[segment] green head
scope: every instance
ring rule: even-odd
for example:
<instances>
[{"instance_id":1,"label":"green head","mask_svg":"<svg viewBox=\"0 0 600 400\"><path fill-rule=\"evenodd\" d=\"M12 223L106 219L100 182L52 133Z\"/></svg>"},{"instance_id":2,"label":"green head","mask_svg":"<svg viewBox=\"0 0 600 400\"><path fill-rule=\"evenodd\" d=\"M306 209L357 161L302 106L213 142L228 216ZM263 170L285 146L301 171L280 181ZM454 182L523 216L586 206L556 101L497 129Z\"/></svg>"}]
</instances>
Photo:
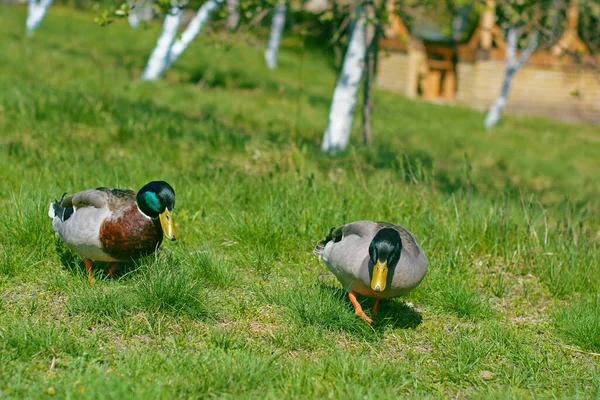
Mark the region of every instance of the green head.
<instances>
[{"instance_id":1,"label":"green head","mask_svg":"<svg viewBox=\"0 0 600 400\"><path fill-rule=\"evenodd\" d=\"M400 234L397 230L390 228L382 228L375 236L371 242L369 248L369 252L370 258L373 263L373 271L371 281L371 288L376 292L384 292L386 285L388 271L388 267L395 267L400 258L402 247Z\"/></svg>"},{"instance_id":2,"label":"green head","mask_svg":"<svg viewBox=\"0 0 600 400\"><path fill-rule=\"evenodd\" d=\"M139 190L136 197L136 202L141 212L153 219L159 218L162 229L167 238L171 240L176 240L175 229L173 222L172 215L175 202L175 193L172 187L166 181L152 181Z\"/></svg>"}]
</instances>

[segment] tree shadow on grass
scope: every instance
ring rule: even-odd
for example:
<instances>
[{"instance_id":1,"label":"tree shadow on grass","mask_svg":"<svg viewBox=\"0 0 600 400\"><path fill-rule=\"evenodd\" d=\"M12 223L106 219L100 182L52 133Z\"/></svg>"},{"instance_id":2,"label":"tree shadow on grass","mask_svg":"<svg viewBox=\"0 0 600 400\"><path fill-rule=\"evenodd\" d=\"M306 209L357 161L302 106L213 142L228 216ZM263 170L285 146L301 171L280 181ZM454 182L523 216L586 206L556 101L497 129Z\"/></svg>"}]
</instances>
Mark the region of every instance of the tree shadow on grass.
<instances>
[{"instance_id":1,"label":"tree shadow on grass","mask_svg":"<svg viewBox=\"0 0 600 400\"><path fill-rule=\"evenodd\" d=\"M67 115L70 123L79 123L91 126L104 126L107 119L116 125L118 129L112 138L117 144L126 144L132 142L146 141L150 137L154 140L165 138L172 140L185 138L194 140L209 148L220 149L224 147L234 150L242 150L251 137L246 131L230 123L223 122L213 107L205 106L192 115L165 106L159 105L148 99L132 100L122 96L100 95L91 97L73 89L58 89L45 86L32 86L24 89L30 102L28 106L35 110L34 114L37 121L51 120L55 121L62 120Z\"/></svg>"},{"instance_id":2,"label":"tree shadow on grass","mask_svg":"<svg viewBox=\"0 0 600 400\"><path fill-rule=\"evenodd\" d=\"M300 137L296 140L298 147L306 146L309 155L319 166L323 170L329 170L333 164L345 169L354 169L357 157L368 169L379 170L389 170L394 172L399 179L408 184L426 184L434 186L439 191L450 194L468 190L472 195L478 192L469 179L460 168L445 169L435 164L435 158L426 152L415 150L402 152L393 150L395 148L387 141L382 141L376 144L374 143L367 147L356 145L354 154L350 149L334 155L326 154L321 151L321 141L314 138Z\"/></svg>"},{"instance_id":3,"label":"tree shadow on grass","mask_svg":"<svg viewBox=\"0 0 600 400\"><path fill-rule=\"evenodd\" d=\"M408 184L424 185L431 186L435 190L449 195L456 194L463 196L467 199L474 197L488 198L494 200L504 196L515 199L521 199L523 190L533 193L540 193L539 191L523 183L516 183L509 170L501 167L502 159L498 160L496 166L480 167L477 175L472 174L470 155L465 154L462 161L446 161L442 158L436 160L429 152L413 149L405 151L394 151L391 143L382 142L375 145L359 149L357 153L367 165L377 170L385 169L392 170L403 181Z\"/></svg>"},{"instance_id":4,"label":"tree shadow on grass","mask_svg":"<svg viewBox=\"0 0 600 400\"><path fill-rule=\"evenodd\" d=\"M145 65L146 61L150 54L150 50L144 49L129 48L121 50L117 50L113 48L105 48L100 56L87 49L83 49L71 47L65 47L56 43L47 42L43 44L46 50L50 50L56 53L61 53L70 58L86 61L89 60L99 66L111 66L124 68L129 74L133 74L134 71L143 69Z\"/></svg>"},{"instance_id":5,"label":"tree shadow on grass","mask_svg":"<svg viewBox=\"0 0 600 400\"><path fill-rule=\"evenodd\" d=\"M234 70L224 71L212 66L206 66L204 67L194 68L186 71L189 75L188 83L195 84L199 84L200 82L207 87L212 88L251 90L261 87L261 83L257 78L252 76L241 70Z\"/></svg>"},{"instance_id":6,"label":"tree shadow on grass","mask_svg":"<svg viewBox=\"0 0 600 400\"><path fill-rule=\"evenodd\" d=\"M244 70L242 66L237 69L219 69L215 66L208 65L191 68L181 67L176 68L188 75L189 79L181 81L195 85L201 83L206 87L212 89L226 89L244 91L258 91L271 94L275 96L284 96L287 98L297 99L301 96L311 105L315 107L327 107L331 100L329 96L317 93L309 88L299 88L297 84L290 84L288 81L270 77L258 77Z\"/></svg>"},{"instance_id":7,"label":"tree shadow on grass","mask_svg":"<svg viewBox=\"0 0 600 400\"><path fill-rule=\"evenodd\" d=\"M365 163L376 169L392 169L405 182L414 184L428 182L433 183L437 189L448 194L456 193L467 188L473 192L476 190L466 176L458 171L452 174L451 171L434 166L435 162L434 158L428 153L423 151L415 150L404 152L394 151L392 146L388 143L383 142L360 151Z\"/></svg>"}]
</instances>

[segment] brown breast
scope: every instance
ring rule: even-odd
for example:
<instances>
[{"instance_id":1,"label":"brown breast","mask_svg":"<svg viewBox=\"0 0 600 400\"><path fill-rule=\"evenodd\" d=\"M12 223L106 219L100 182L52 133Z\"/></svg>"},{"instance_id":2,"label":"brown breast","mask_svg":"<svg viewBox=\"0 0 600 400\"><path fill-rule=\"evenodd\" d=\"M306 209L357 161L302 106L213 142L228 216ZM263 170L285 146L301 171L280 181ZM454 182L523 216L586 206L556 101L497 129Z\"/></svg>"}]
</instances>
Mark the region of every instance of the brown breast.
<instances>
[{"instance_id":1,"label":"brown breast","mask_svg":"<svg viewBox=\"0 0 600 400\"><path fill-rule=\"evenodd\" d=\"M108 219L103 222L100 229L100 239L103 250L113 258L124 261L152 253L160 246L163 237L163 233L158 220L154 221L146 217L138 210L137 205L134 204L129 207L119 216Z\"/></svg>"}]
</instances>

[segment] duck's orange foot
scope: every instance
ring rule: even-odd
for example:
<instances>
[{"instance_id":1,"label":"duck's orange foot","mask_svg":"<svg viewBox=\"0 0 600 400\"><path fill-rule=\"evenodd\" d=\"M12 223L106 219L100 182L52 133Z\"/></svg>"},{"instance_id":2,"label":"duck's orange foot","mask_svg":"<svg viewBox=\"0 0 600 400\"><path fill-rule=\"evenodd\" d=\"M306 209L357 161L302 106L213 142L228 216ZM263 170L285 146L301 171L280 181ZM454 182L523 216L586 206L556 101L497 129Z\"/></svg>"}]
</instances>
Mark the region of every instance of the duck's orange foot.
<instances>
[{"instance_id":1,"label":"duck's orange foot","mask_svg":"<svg viewBox=\"0 0 600 400\"><path fill-rule=\"evenodd\" d=\"M374 304L372 309L372 313L371 313L374 318L377 312L377 309L379 301L379 299L375 299Z\"/></svg>"},{"instance_id":2,"label":"duck's orange foot","mask_svg":"<svg viewBox=\"0 0 600 400\"><path fill-rule=\"evenodd\" d=\"M373 323L373 320L366 315L363 311L359 311L361 312L356 312L356 313L360 318L364 320L370 324Z\"/></svg>"},{"instance_id":3,"label":"duck's orange foot","mask_svg":"<svg viewBox=\"0 0 600 400\"><path fill-rule=\"evenodd\" d=\"M114 277L114 275L117 265L117 264L113 262L108 264L107 265L107 269L106 267L105 272L107 276L109 279Z\"/></svg>"},{"instance_id":4,"label":"duck's orange foot","mask_svg":"<svg viewBox=\"0 0 600 400\"><path fill-rule=\"evenodd\" d=\"M92 261L88 259L85 259L84 261L88 275L89 284L93 286L95 283L96 282L93 275L92 266Z\"/></svg>"},{"instance_id":5,"label":"duck's orange foot","mask_svg":"<svg viewBox=\"0 0 600 400\"><path fill-rule=\"evenodd\" d=\"M362 309L362 308L358 301L357 301L355 293L349 290L348 295L350 299L350 300L355 308L355 313L361 318L370 324L371 323L374 321L366 315Z\"/></svg>"}]
</instances>

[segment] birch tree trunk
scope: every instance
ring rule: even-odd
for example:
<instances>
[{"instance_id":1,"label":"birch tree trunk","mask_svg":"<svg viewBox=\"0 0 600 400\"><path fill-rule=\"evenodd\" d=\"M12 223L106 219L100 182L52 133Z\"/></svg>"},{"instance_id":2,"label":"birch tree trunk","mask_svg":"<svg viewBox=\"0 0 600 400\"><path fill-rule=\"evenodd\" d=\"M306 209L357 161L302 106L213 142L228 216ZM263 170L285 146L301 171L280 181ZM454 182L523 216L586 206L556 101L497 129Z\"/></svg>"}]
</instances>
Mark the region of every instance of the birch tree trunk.
<instances>
[{"instance_id":1,"label":"birch tree trunk","mask_svg":"<svg viewBox=\"0 0 600 400\"><path fill-rule=\"evenodd\" d=\"M139 26L140 21L140 17L139 15L143 0L131 0L128 2L129 8L130 6L130 11L128 15L128 21L131 27L136 28Z\"/></svg>"},{"instance_id":2,"label":"birch tree trunk","mask_svg":"<svg viewBox=\"0 0 600 400\"><path fill-rule=\"evenodd\" d=\"M39 26L53 0L40 0L39 2L36 0L28 0L28 12L26 22L26 26L27 34L31 35L35 29Z\"/></svg>"},{"instance_id":3,"label":"birch tree trunk","mask_svg":"<svg viewBox=\"0 0 600 400\"><path fill-rule=\"evenodd\" d=\"M285 23L286 15L286 5L284 1L281 1L276 4L271 27L267 48L265 52L265 60L269 69L274 69L277 65L277 59L280 41Z\"/></svg>"},{"instance_id":4,"label":"birch tree trunk","mask_svg":"<svg viewBox=\"0 0 600 400\"><path fill-rule=\"evenodd\" d=\"M151 54L146 67L141 78L143 80L155 80L166 70L172 45L176 35L180 23L181 15L181 11L177 5L173 5L169 12L165 17L163 24L163 30L157 42L156 46Z\"/></svg>"},{"instance_id":5,"label":"birch tree trunk","mask_svg":"<svg viewBox=\"0 0 600 400\"><path fill-rule=\"evenodd\" d=\"M223 0L209 0L202 5L181 36L172 46L170 50L165 70L169 68L179 57L198 34L210 16L212 11L219 5L221 4Z\"/></svg>"},{"instance_id":6,"label":"birch tree trunk","mask_svg":"<svg viewBox=\"0 0 600 400\"><path fill-rule=\"evenodd\" d=\"M363 10L360 6L355 8L355 23L352 31L341 74L337 82L333 95L327 128L322 139L322 151L332 153L344 150L348 144L359 87L362 75L363 65L366 51L365 44L366 34L365 29L366 19Z\"/></svg>"},{"instance_id":7,"label":"birch tree trunk","mask_svg":"<svg viewBox=\"0 0 600 400\"><path fill-rule=\"evenodd\" d=\"M227 0L227 8L228 14L226 23L228 30L235 30L239 24L240 16L239 4L239 0Z\"/></svg>"},{"instance_id":8,"label":"birch tree trunk","mask_svg":"<svg viewBox=\"0 0 600 400\"><path fill-rule=\"evenodd\" d=\"M365 66L365 75L363 85L362 129L363 142L368 145L371 141L372 135L372 88L376 64L378 42L378 27L374 21L376 16L374 3L370 1L365 4L366 19L368 19L366 27L366 43Z\"/></svg>"},{"instance_id":9,"label":"birch tree trunk","mask_svg":"<svg viewBox=\"0 0 600 400\"><path fill-rule=\"evenodd\" d=\"M511 83L514 76L526 62L537 47L538 41L539 31L535 32L517 61L516 59L517 43L520 32L518 28L509 28L506 52L506 70L501 92L490 109L485 119L484 124L486 128L491 128L499 121L501 114L506 104Z\"/></svg>"}]
</instances>

